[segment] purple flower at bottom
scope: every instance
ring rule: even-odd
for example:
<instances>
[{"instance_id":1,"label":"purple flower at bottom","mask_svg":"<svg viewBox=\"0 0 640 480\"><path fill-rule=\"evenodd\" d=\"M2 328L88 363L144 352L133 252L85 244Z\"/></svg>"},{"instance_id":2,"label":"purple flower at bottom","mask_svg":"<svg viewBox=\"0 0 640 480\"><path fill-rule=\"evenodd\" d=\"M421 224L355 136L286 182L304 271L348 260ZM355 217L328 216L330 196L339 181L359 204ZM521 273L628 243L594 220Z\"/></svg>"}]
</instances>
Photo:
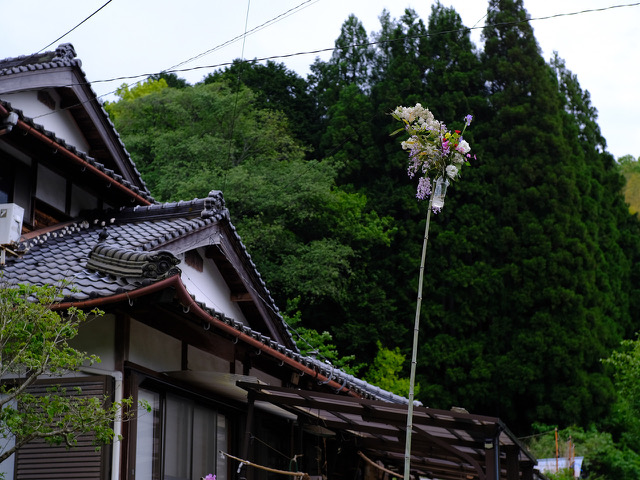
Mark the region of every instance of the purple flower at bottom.
<instances>
[{"instance_id":1,"label":"purple flower at bottom","mask_svg":"<svg viewBox=\"0 0 640 480\"><path fill-rule=\"evenodd\" d=\"M419 180L418 184L416 197L421 200L423 200L428 197L431 193L431 183L429 179L422 176Z\"/></svg>"},{"instance_id":2,"label":"purple flower at bottom","mask_svg":"<svg viewBox=\"0 0 640 480\"><path fill-rule=\"evenodd\" d=\"M204 480L216 480L216 475L214 474L208 474L205 478L204 476Z\"/></svg>"}]
</instances>

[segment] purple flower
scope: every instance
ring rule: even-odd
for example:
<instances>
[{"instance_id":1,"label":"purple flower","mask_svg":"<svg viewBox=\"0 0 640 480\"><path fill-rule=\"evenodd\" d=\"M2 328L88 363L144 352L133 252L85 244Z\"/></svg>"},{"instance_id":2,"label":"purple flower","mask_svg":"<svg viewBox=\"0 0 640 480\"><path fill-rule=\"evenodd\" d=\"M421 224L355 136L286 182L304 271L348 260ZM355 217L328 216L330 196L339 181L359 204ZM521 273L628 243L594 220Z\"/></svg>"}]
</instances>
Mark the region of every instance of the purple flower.
<instances>
[{"instance_id":1,"label":"purple flower","mask_svg":"<svg viewBox=\"0 0 640 480\"><path fill-rule=\"evenodd\" d=\"M423 200L429 196L431 192L431 183L429 179L424 177L421 177L418 184L416 197L421 200Z\"/></svg>"},{"instance_id":2,"label":"purple flower","mask_svg":"<svg viewBox=\"0 0 640 480\"><path fill-rule=\"evenodd\" d=\"M449 153L450 148L450 144L449 140L443 140L442 143L442 152L443 156L447 156Z\"/></svg>"},{"instance_id":3,"label":"purple flower","mask_svg":"<svg viewBox=\"0 0 640 480\"><path fill-rule=\"evenodd\" d=\"M468 114L469 115L466 115L464 119L465 121L465 126L469 126L473 118L472 115Z\"/></svg>"},{"instance_id":4,"label":"purple flower","mask_svg":"<svg viewBox=\"0 0 640 480\"><path fill-rule=\"evenodd\" d=\"M205 478L204 476L204 480L216 480L216 475L214 474L208 474Z\"/></svg>"}]
</instances>

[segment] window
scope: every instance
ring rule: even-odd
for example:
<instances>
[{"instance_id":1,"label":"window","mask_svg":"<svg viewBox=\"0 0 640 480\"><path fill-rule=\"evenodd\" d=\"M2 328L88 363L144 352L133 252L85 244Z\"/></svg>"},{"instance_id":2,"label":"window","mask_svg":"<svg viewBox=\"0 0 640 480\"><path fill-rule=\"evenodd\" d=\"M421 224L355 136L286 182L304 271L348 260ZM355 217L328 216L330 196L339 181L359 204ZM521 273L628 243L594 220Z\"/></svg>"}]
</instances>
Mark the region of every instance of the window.
<instances>
[{"instance_id":1,"label":"window","mask_svg":"<svg viewBox=\"0 0 640 480\"><path fill-rule=\"evenodd\" d=\"M135 467L135 480L198 480L210 473L216 474L218 480L227 480L227 461L218 454L219 450L227 451L228 434L226 417L215 410L197 403L192 400L168 393L162 394L141 388L138 393L139 400L146 400L152 406L152 413L142 413L137 420L137 435Z\"/></svg>"},{"instance_id":2,"label":"window","mask_svg":"<svg viewBox=\"0 0 640 480\"><path fill-rule=\"evenodd\" d=\"M0 171L0 204L9 203L13 201L14 177L15 177L14 170L12 166L6 164L7 159L3 159L3 163L5 163Z\"/></svg>"}]
</instances>

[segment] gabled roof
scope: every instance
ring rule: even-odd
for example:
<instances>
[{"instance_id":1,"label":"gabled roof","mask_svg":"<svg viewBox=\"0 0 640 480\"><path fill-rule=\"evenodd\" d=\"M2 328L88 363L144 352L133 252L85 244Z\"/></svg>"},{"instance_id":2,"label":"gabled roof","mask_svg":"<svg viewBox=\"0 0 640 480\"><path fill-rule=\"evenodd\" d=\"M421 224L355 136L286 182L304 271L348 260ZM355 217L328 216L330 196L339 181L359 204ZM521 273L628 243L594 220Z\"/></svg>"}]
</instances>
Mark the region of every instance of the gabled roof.
<instances>
[{"instance_id":1,"label":"gabled roof","mask_svg":"<svg viewBox=\"0 0 640 480\"><path fill-rule=\"evenodd\" d=\"M149 196L148 189L108 116L98 99L81 67L82 63L77 57L73 44L60 44L56 50L35 54L0 60L0 99L7 94L25 91L39 91L53 88L61 98L61 103L55 106L54 114L64 110L71 114L90 146L89 151L84 153L106 168L114 172Z\"/></svg>"},{"instance_id":2,"label":"gabled roof","mask_svg":"<svg viewBox=\"0 0 640 480\"><path fill-rule=\"evenodd\" d=\"M24 235L17 247L20 257L9 257L3 271L4 279L11 283L56 284L71 282L63 290L64 301L75 302L109 297L130 292L180 273L178 256L194 249L205 248L222 274L234 298L242 298L239 307L252 325L290 348L295 348L295 344L268 290L231 222L221 193L213 190L207 199L124 208L117 211L91 212L81 219ZM215 314L225 317L220 311Z\"/></svg>"}]
</instances>

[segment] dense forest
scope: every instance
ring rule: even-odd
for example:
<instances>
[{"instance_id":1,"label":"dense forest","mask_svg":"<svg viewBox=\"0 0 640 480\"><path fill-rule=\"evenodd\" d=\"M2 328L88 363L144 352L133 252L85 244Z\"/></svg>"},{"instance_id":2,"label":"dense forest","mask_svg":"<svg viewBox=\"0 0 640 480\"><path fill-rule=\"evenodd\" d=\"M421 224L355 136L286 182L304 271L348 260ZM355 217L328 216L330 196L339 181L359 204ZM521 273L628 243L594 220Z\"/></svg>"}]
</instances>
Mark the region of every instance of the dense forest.
<instances>
[{"instance_id":1,"label":"dense forest","mask_svg":"<svg viewBox=\"0 0 640 480\"><path fill-rule=\"evenodd\" d=\"M407 175L407 155L391 132L398 128L390 114L397 106L423 104L450 128L462 130L465 114L475 119L464 135L476 155L449 190L443 211L431 217L423 300L417 375L420 388L417 398L435 408L463 407L475 413L499 416L519 435L532 435L558 428L582 442L591 455L591 478L640 478L640 432L633 388L621 388L633 362L635 333L640 329L640 223L622 194L640 170L631 155L619 163L608 153L588 94L558 56L544 60L521 0L490 0L480 50L456 11L436 2L426 23L410 8L398 20L382 11L379 30L369 35L356 17L346 18L329 61L315 60L306 79L275 62L238 61L192 85L172 73L159 74L134 87L121 87L118 100L105 105L154 197L163 201L205 197L210 190L222 190L233 221L278 304L293 327L309 340L321 341L332 360L350 360L346 368L404 394L409 358L427 203L416 200L415 183Z\"/></svg>"}]
</instances>

